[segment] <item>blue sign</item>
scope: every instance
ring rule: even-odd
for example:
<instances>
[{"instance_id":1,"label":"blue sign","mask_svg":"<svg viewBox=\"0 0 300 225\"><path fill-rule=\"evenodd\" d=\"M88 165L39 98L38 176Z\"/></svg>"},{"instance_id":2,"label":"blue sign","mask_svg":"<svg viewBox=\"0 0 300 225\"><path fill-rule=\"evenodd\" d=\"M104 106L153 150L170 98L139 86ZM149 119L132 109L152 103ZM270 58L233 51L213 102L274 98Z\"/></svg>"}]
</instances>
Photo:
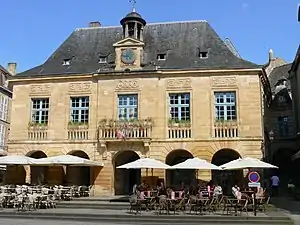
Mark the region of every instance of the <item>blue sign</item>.
<instances>
[{"instance_id":1,"label":"blue sign","mask_svg":"<svg viewBox=\"0 0 300 225\"><path fill-rule=\"evenodd\" d=\"M260 176L258 172L252 171L254 172L250 172L248 176L249 181L253 183L256 183L260 181Z\"/></svg>"}]
</instances>

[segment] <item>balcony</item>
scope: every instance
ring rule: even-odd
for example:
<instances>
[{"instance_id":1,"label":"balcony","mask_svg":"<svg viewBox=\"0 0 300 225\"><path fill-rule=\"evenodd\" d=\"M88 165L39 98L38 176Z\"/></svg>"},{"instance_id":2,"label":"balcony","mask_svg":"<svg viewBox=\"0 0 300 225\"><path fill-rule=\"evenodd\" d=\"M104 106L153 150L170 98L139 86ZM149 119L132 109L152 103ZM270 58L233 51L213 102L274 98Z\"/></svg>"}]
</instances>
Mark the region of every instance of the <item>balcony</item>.
<instances>
[{"instance_id":1,"label":"balcony","mask_svg":"<svg viewBox=\"0 0 300 225\"><path fill-rule=\"evenodd\" d=\"M68 127L68 140L87 140L89 137L89 128L88 123L74 122L69 122Z\"/></svg>"},{"instance_id":2,"label":"balcony","mask_svg":"<svg viewBox=\"0 0 300 225\"><path fill-rule=\"evenodd\" d=\"M172 139L188 139L192 137L192 134L191 125L190 121L179 120L169 119L168 124L168 129L167 138Z\"/></svg>"},{"instance_id":3,"label":"balcony","mask_svg":"<svg viewBox=\"0 0 300 225\"><path fill-rule=\"evenodd\" d=\"M213 137L216 138L237 138L239 135L238 128L238 124L236 120L217 120L214 122L213 133Z\"/></svg>"},{"instance_id":4,"label":"balcony","mask_svg":"<svg viewBox=\"0 0 300 225\"><path fill-rule=\"evenodd\" d=\"M47 140L48 136L48 124L46 123L34 123L30 122L28 125L28 139L34 141L38 141Z\"/></svg>"},{"instance_id":5,"label":"balcony","mask_svg":"<svg viewBox=\"0 0 300 225\"><path fill-rule=\"evenodd\" d=\"M124 121L118 120L110 120L104 119L99 122L98 134L98 138L100 142L105 143L105 142L124 141L142 141L146 143L148 143L151 139L151 134L152 130L153 122L151 118L146 118L148 119L136 120L128 120Z\"/></svg>"}]
</instances>

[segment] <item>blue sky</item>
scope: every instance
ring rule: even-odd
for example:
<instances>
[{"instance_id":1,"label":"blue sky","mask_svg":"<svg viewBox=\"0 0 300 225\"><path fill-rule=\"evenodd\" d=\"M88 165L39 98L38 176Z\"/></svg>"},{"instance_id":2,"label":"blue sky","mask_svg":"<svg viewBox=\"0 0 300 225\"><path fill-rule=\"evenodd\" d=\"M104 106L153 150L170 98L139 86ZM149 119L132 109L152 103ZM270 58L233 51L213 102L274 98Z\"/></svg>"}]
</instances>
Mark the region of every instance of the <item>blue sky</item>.
<instances>
[{"instance_id":1,"label":"blue sky","mask_svg":"<svg viewBox=\"0 0 300 225\"><path fill-rule=\"evenodd\" d=\"M297 21L297 6L300 0L228 0L211 0L207 1L195 0L137 0L137 10L147 22L157 22L195 20L207 20L223 39L229 37L244 59L261 64L267 62L268 50L273 48L275 56L280 56L288 61L292 61L299 43L300 31L300 25ZM12 0L1 2L1 17L0 24L1 28L0 43L0 64L4 66L9 62L18 62L18 73L43 63L70 34L74 29L87 26L89 21L100 21L103 26L118 25L121 18L131 11L131 5L128 0L54 0Z\"/></svg>"}]
</instances>

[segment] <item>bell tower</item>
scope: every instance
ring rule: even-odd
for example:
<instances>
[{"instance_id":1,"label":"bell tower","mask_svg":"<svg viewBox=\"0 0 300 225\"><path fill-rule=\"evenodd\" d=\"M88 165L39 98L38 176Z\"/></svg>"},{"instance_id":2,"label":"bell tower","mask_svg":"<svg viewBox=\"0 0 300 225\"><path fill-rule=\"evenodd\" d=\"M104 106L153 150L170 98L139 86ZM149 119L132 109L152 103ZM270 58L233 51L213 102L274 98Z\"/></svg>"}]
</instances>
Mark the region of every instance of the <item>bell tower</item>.
<instances>
[{"instance_id":1,"label":"bell tower","mask_svg":"<svg viewBox=\"0 0 300 225\"><path fill-rule=\"evenodd\" d=\"M133 38L138 40L143 41L143 34L144 28L146 24L146 21L142 18L140 14L136 12L135 8L133 8L132 12L131 12L124 17L120 22L123 28L123 37L126 38L128 37Z\"/></svg>"},{"instance_id":2,"label":"bell tower","mask_svg":"<svg viewBox=\"0 0 300 225\"><path fill-rule=\"evenodd\" d=\"M146 25L146 21L142 18L140 14L136 12L135 7L133 7L133 10L123 18L120 22L122 26L123 30L123 38L118 42L114 44L116 55L116 65L115 70L128 71L136 70L140 70L142 66L143 57L144 39L144 28ZM135 5L135 0L132 0L134 3Z\"/></svg>"}]
</instances>

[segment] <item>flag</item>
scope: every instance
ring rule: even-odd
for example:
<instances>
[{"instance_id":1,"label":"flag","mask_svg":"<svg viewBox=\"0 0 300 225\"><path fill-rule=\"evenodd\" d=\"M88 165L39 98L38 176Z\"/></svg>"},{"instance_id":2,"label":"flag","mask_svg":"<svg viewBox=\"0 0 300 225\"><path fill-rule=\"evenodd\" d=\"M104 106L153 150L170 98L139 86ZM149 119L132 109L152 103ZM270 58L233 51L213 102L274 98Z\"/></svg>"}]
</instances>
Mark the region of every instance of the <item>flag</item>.
<instances>
[{"instance_id":1,"label":"flag","mask_svg":"<svg viewBox=\"0 0 300 225\"><path fill-rule=\"evenodd\" d=\"M126 139L126 137L125 132L124 132L121 130L117 130L117 131L116 135L117 139L121 139L125 141Z\"/></svg>"}]
</instances>

